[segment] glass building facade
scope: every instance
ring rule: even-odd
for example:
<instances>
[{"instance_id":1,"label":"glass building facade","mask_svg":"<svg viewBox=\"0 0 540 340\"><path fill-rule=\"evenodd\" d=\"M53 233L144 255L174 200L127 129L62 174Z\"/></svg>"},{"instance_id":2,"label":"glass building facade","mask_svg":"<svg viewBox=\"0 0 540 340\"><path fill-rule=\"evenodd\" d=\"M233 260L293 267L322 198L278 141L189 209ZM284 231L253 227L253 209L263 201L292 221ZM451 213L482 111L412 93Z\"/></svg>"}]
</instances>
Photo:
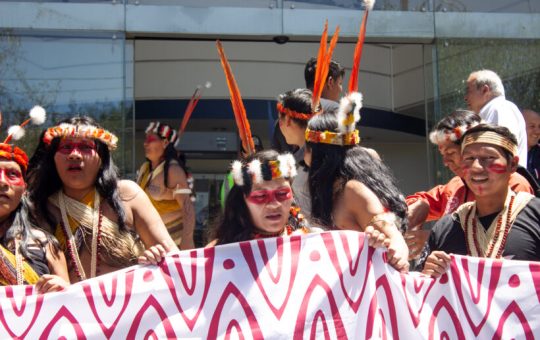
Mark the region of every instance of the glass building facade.
<instances>
[{"instance_id":1,"label":"glass building facade","mask_svg":"<svg viewBox=\"0 0 540 340\"><path fill-rule=\"evenodd\" d=\"M214 84L205 94L188 126L192 139L185 141L190 166L198 179L200 192L198 212L204 213L211 209L223 175L236 152L235 127L226 87L214 45L216 39L223 40L245 100L254 130L268 147L276 117L275 98L281 92L303 85L303 67L309 55L315 55L324 21L328 20L331 33L337 24L342 31L334 57L350 71L350 61L363 11L360 0L317 0L295 1L273 0L207 0L0 1L0 110L3 115L3 127L20 122L34 103L47 108L49 126L63 118L78 114L91 115L120 138L119 150L113 155L124 177L132 179L144 158L142 143L145 126L154 119L179 124L185 106L195 87L209 80ZM378 0L369 17L366 45L360 75L360 89L365 95L361 133L364 145L376 148L394 171L402 189L407 194L446 181L451 175L443 166L438 154L426 137L431 125L455 109L464 107L464 81L471 71L487 68L496 71L503 80L508 98L521 107L540 111L540 1L500 0ZM39 129L28 129L27 136L21 143L30 153L38 138Z\"/></svg>"}]
</instances>

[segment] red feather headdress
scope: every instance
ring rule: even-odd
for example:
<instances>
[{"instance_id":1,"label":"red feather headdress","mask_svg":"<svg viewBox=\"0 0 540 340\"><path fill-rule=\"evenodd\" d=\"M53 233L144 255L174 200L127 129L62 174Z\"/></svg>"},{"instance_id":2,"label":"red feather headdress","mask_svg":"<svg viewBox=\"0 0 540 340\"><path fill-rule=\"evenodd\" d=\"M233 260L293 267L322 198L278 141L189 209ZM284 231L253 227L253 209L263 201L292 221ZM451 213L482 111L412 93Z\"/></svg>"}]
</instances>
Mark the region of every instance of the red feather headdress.
<instances>
[{"instance_id":1,"label":"red feather headdress","mask_svg":"<svg viewBox=\"0 0 540 340\"><path fill-rule=\"evenodd\" d=\"M333 51L336 45L338 39L339 33L339 26L337 26L329 46L327 46L328 25L328 21L325 22L323 33L321 37L316 66L314 83L313 87L312 106L313 111L317 111L322 93L326 80L329 71L329 67L332 57Z\"/></svg>"},{"instance_id":2,"label":"red feather headdress","mask_svg":"<svg viewBox=\"0 0 540 340\"><path fill-rule=\"evenodd\" d=\"M358 82L359 70L363 46L365 39L366 28L367 24L368 14L373 8L375 0L364 0L364 4L365 8L363 19L361 24L355 49L353 59L352 69L349 84L348 93L358 92Z\"/></svg>"},{"instance_id":3,"label":"red feather headdress","mask_svg":"<svg viewBox=\"0 0 540 340\"><path fill-rule=\"evenodd\" d=\"M177 135L177 139L175 143L175 147L180 141L180 139L195 108L203 93L205 88L211 88L211 84L208 80L204 86L197 86L192 96L185 109L182 121L179 127Z\"/></svg>"},{"instance_id":4,"label":"red feather headdress","mask_svg":"<svg viewBox=\"0 0 540 340\"><path fill-rule=\"evenodd\" d=\"M246 112L238 86L236 82L229 63L224 52L221 42L217 39L216 43L221 62L226 78L230 94L230 98L237 126L238 126L240 138L242 142L243 148L246 151L248 155L255 153L255 148L252 136L249 122L247 118Z\"/></svg>"}]
</instances>

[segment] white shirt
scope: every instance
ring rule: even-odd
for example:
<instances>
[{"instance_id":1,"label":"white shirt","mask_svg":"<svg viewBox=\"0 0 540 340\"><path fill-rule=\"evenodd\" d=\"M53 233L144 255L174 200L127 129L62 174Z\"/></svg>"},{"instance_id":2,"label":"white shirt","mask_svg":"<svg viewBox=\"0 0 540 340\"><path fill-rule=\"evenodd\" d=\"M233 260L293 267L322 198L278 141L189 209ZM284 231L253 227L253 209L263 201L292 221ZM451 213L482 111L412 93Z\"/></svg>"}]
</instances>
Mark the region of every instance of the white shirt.
<instances>
[{"instance_id":1,"label":"white shirt","mask_svg":"<svg viewBox=\"0 0 540 340\"><path fill-rule=\"evenodd\" d=\"M520 111L516 105L510 101L506 100L504 96L499 96L494 98L484 105L480 111L479 114L482 119L488 123L506 127L516 136L518 143L519 166L527 167L527 142L526 125L523 117Z\"/></svg>"}]
</instances>

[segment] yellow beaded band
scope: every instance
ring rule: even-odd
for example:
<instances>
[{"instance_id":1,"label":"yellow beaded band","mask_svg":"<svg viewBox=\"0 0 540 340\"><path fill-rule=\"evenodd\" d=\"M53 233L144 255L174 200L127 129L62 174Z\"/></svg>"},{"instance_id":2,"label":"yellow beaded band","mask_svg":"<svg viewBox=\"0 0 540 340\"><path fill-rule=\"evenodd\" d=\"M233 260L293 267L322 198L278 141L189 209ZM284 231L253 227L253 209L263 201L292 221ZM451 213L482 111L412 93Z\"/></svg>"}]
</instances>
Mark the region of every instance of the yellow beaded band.
<instances>
[{"instance_id":1,"label":"yellow beaded band","mask_svg":"<svg viewBox=\"0 0 540 340\"><path fill-rule=\"evenodd\" d=\"M501 147L510 152L513 156L517 155L517 146L514 144L507 138L495 132L489 131L482 131L478 132L472 133L465 137L461 145L462 153L466 146L473 144L482 143L489 144Z\"/></svg>"},{"instance_id":2,"label":"yellow beaded band","mask_svg":"<svg viewBox=\"0 0 540 340\"><path fill-rule=\"evenodd\" d=\"M305 134L305 138L307 142L329 144L341 146L354 145L358 144L360 142L359 131L357 130L347 133L336 132L328 131L314 131L307 128Z\"/></svg>"},{"instance_id":3,"label":"yellow beaded band","mask_svg":"<svg viewBox=\"0 0 540 340\"><path fill-rule=\"evenodd\" d=\"M65 123L47 129L43 138L43 143L50 144L54 138L74 137L83 138L90 138L99 140L108 146L109 150L113 150L117 148L118 138L114 134L104 129L89 125L76 125Z\"/></svg>"}]
</instances>

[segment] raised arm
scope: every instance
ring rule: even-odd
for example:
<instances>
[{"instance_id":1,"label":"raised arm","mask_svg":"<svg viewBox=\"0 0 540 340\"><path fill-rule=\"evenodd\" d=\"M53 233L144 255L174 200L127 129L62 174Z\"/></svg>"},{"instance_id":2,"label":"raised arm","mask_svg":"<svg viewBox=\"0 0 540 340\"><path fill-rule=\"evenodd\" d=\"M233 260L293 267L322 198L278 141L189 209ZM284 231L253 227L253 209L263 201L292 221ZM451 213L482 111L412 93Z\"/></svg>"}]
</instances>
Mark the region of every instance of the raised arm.
<instances>
[{"instance_id":1,"label":"raised arm","mask_svg":"<svg viewBox=\"0 0 540 340\"><path fill-rule=\"evenodd\" d=\"M159 245L167 252L173 251L178 249L168 232L160 216L154 207L146 194L135 182L127 180L121 180L118 185L121 199L126 210L126 214L131 214L133 221L133 226L135 230L140 237L146 248Z\"/></svg>"},{"instance_id":2,"label":"raised arm","mask_svg":"<svg viewBox=\"0 0 540 340\"><path fill-rule=\"evenodd\" d=\"M344 196L344 202L346 209L355 219L361 230L365 231L368 226L371 226L388 237L389 241L388 250L388 259L390 264L399 271L408 271L409 264L408 261L408 248L402 235L398 227L395 222L395 214L386 212L384 207L378 198L369 188L359 181L351 180L345 185Z\"/></svg>"}]
</instances>

